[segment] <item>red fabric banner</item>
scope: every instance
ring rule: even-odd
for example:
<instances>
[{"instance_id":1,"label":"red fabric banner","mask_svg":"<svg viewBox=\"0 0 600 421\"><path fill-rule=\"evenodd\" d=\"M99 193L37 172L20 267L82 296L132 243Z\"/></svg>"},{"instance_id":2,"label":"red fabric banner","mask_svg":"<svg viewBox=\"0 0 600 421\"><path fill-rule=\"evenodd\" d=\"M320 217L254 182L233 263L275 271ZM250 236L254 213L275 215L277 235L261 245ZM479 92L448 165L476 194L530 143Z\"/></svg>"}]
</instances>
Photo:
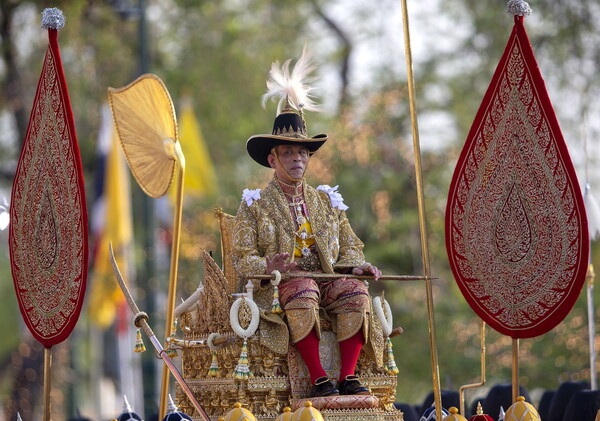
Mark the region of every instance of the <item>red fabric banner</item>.
<instances>
[{"instance_id":1,"label":"red fabric banner","mask_svg":"<svg viewBox=\"0 0 600 421\"><path fill-rule=\"evenodd\" d=\"M13 280L21 314L34 337L48 348L65 340L70 334L78 319L83 302L86 287L88 250L87 237L87 215L82 168L72 112L58 47L57 30L49 29L49 43L31 112L29 123L12 188L9 239L10 258Z\"/></svg>"},{"instance_id":2,"label":"red fabric banner","mask_svg":"<svg viewBox=\"0 0 600 421\"><path fill-rule=\"evenodd\" d=\"M589 249L587 222L583 200L574 168L523 24L523 17L515 17L515 24L505 50L475 118L453 175L446 210L446 246L452 271L463 295L476 314L497 331L513 338L525 338L539 336L552 329L568 314L578 297L585 279Z\"/></svg>"}]
</instances>

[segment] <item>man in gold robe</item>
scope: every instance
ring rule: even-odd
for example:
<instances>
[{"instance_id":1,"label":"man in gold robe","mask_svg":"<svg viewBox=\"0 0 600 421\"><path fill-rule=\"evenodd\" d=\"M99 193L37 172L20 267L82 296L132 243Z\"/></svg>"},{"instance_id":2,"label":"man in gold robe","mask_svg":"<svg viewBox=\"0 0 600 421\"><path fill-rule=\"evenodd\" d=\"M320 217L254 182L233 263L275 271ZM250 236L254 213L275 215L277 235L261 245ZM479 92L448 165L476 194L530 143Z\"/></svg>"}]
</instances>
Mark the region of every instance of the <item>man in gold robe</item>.
<instances>
[{"instance_id":1,"label":"man in gold robe","mask_svg":"<svg viewBox=\"0 0 600 421\"><path fill-rule=\"evenodd\" d=\"M369 336L369 295L365 282L352 277L352 275L372 275L375 280L382 274L378 269L365 261L362 242L354 233L346 216L346 206L336 187L320 186L315 189L306 183L304 176L310 158L327 140L326 134L307 138L301 104L292 104L288 97L285 109L276 117L272 134L252 136L247 142L247 152L257 163L274 170L274 177L264 189L244 190L242 201L237 213L233 240L235 266L242 279L258 274L270 274L276 270L282 273L293 272L294 276L279 284L279 297L292 340L307 366L312 382L312 396L369 394L355 374L355 367L361 350ZM320 326L319 321L319 307L323 308L333 319L341 356L341 367L337 385L327 376L319 357ZM339 278L320 280L310 277L314 273L340 274ZM264 281L258 284L259 289L270 285Z\"/></svg>"}]
</instances>

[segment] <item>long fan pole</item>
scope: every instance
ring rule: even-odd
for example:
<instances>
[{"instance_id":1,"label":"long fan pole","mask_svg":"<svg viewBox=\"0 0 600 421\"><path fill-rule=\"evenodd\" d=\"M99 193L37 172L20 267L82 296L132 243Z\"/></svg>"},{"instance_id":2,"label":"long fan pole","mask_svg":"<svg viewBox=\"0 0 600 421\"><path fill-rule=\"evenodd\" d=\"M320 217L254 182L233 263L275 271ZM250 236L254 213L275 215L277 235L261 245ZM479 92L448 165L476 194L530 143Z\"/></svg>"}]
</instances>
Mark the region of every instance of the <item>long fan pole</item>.
<instances>
[{"instance_id":1,"label":"long fan pole","mask_svg":"<svg viewBox=\"0 0 600 421\"><path fill-rule=\"evenodd\" d=\"M44 421L50 421L51 417L51 377L52 355L52 348L44 348L44 379L43 383L44 393Z\"/></svg>"},{"instance_id":2,"label":"long fan pole","mask_svg":"<svg viewBox=\"0 0 600 421\"><path fill-rule=\"evenodd\" d=\"M401 0L402 8L408 88L414 153L416 182L418 203L422 256L423 272L425 277L427 302L429 336L434 397L436 409L436 419L442 420L442 408L438 357L437 350L431 278L425 212L421 158L416 108L414 80L412 65L412 58L410 36L407 6L407 0Z\"/></svg>"},{"instance_id":3,"label":"long fan pole","mask_svg":"<svg viewBox=\"0 0 600 421\"><path fill-rule=\"evenodd\" d=\"M586 290L587 294L588 335L589 356L590 368L590 382L592 390L597 390L596 356L595 345L595 322L594 285L595 273L592 258L592 242L597 233L591 231L595 231L598 221L594 221L593 225L588 223L588 227L594 225L594 229L590 229L588 270L586 274L587 286ZM583 122L583 128L582 132L585 160L585 178L586 180L584 192L584 202L591 201L591 187L589 182L588 153L587 131L585 129L587 126L587 114L584 109L582 118ZM594 212L588 212L588 222L590 219L590 214L594 214Z\"/></svg>"},{"instance_id":4,"label":"long fan pole","mask_svg":"<svg viewBox=\"0 0 600 421\"><path fill-rule=\"evenodd\" d=\"M512 341L512 403L515 403L517 400L519 392L519 338L513 338Z\"/></svg>"},{"instance_id":5,"label":"long fan pole","mask_svg":"<svg viewBox=\"0 0 600 421\"><path fill-rule=\"evenodd\" d=\"M183 197L183 189L185 170L185 159L179 143L171 139L165 140L165 147L178 164L178 174L176 196L176 205L173 222L173 231L171 255L167 311L165 334L165 338L173 337L174 329L174 315L177 281L180 238ZM166 410L168 402L169 388L169 367L163 366L161 386L161 396L159 410L159 419L163 419L166 414Z\"/></svg>"},{"instance_id":6,"label":"long fan pole","mask_svg":"<svg viewBox=\"0 0 600 421\"><path fill-rule=\"evenodd\" d=\"M588 321L589 356L590 360L590 368L591 390L597 390L598 388L597 382L596 363L595 338L595 311L593 294L594 290L594 280L595 276L594 267L591 261L591 244L590 247L590 261L588 265L588 270L586 275L587 281L587 299Z\"/></svg>"}]
</instances>

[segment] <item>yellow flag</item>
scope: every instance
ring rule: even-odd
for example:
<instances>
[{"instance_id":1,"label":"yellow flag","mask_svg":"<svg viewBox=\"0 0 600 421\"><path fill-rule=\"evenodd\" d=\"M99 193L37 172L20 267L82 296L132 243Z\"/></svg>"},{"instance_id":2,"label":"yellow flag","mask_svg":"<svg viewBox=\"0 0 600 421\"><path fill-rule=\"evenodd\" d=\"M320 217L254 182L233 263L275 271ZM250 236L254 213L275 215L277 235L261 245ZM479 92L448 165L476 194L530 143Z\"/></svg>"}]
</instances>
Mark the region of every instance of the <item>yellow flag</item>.
<instances>
[{"instance_id":1,"label":"yellow flag","mask_svg":"<svg viewBox=\"0 0 600 421\"><path fill-rule=\"evenodd\" d=\"M184 180L184 192L188 195L204 195L211 196L217 194L217 179L214 167L207 148L204 141L199 124L195 116L190 97L182 98L180 114L178 118L179 122L179 141L185 157L186 166ZM172 193L176 190L172 188Z\"/></svg>"},{"instance_id":2,"label":"yellow flag","mask_svg":"<svg viewBox=\"0 0 600 421\"><path fill-rule=\"evenodd\" d=\"M105 120L104 124L109 125L104 127L110 137L109 142L109 150L106 158L104 182L103 205L96 211L103 220L99 223L92 277L92 287L90 297L90 319L101 327L109 327L116 315L117 306L125 300L114 278L112 267L109 260L108 245L111 241L117 262L123 274L131 276L130 261L133 235L129 177L127 167L122 149L119 143L115 128L109 113Z\"/></svg>"}]
</instances>

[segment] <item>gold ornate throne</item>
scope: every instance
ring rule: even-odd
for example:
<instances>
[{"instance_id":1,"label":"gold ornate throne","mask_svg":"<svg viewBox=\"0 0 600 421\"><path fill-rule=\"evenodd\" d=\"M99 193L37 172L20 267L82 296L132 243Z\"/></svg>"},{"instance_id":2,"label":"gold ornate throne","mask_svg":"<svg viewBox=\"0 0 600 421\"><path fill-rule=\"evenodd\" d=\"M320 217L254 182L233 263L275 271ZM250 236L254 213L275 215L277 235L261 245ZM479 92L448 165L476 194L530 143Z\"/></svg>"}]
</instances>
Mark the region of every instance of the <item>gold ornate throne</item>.
<instances>
[{"instance_id":1,"label":"gold ornate throne","mask_svg":"<svg viewBox=\"0 0 600 421\"><path fill-rule=\"evenodd\" d=\"M174 311L182 338L169 338L168 347L178 351L182 360L182 375L198 401L214 421L223 416L238 402L253 413L258 421L274 420L287 406L295 410L306 401L311 387L307 369L293 345L278 347L272 337L280 334L274 321L280 318L261 311L259 328L244 344L244 339L235 334L230 323L230 310L236 297L247 296L236 305L239 323L242 329L247 329L251 322L252 307L247 302L252 296L251 290L244 295L244 281L237 279L233 263L232 240L234 217L216 208L215 213L220 225L223 269L204 251L204 285ZM371 389L372 396L340 396L310 399L327 420L360 420L403 421L402 412L394 408L397 376L389 373L389 366L384 363L386 338L383 337L381 323L371 310L370 327L370 339L374 345L370 356L362 351L356 370L363 383ZM340 358L335 336L326 320L322 320L321 359L326 370L333 379L338 376ZM195 419L199 416L179 386L176 393L179 407ZM237 373L238 366L247 362L248 371L245 378Z\"/></svg>"}]
</instances>

